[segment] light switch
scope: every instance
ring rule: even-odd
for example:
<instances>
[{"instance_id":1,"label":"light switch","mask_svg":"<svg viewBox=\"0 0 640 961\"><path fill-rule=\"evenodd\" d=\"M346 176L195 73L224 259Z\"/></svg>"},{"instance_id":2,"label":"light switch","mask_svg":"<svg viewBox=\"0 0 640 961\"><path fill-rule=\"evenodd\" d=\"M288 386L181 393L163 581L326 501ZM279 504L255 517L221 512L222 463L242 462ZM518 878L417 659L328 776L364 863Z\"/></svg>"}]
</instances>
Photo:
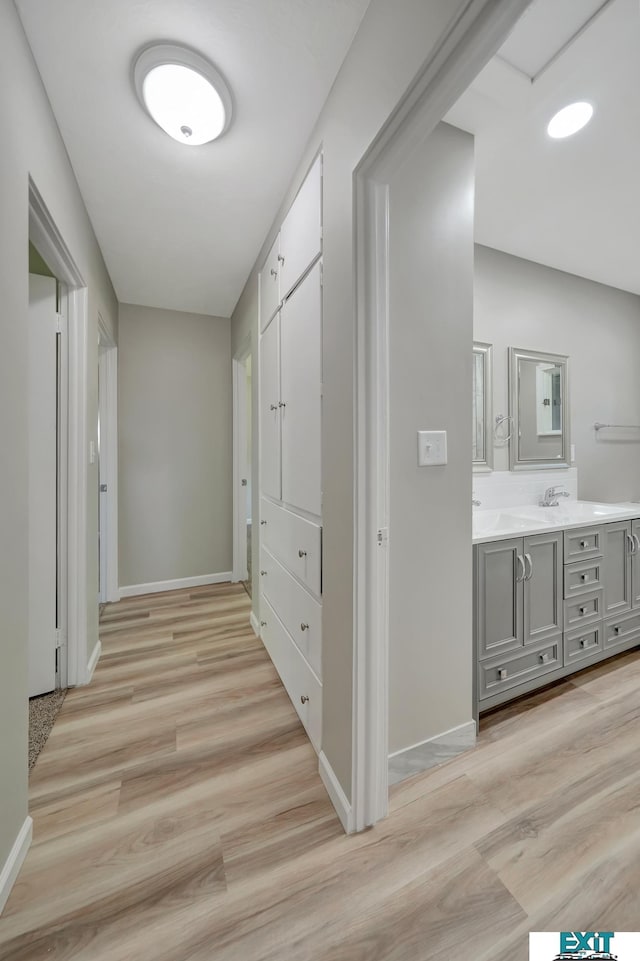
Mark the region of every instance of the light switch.
<instances>
[{"instance_id":1,"label":"light switch","mask_svg":"<svg viewBox=\"0 0 640 961\"><path fill-rule=\"evenodd\" d=\"M418 466L435 466L447 464L447 431L418 431Z\"/></svg>"}]
</instances>

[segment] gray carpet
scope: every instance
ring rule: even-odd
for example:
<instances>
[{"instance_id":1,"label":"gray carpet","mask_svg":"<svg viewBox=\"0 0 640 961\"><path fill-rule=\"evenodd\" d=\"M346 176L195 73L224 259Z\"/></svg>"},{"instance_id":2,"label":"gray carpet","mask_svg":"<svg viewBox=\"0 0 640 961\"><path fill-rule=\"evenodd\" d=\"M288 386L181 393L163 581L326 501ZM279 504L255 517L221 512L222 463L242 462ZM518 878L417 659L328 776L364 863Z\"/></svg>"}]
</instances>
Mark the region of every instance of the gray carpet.
<instances>
[{"instance_id":1,"label":"gray carpet","mask_svg":"<svg viewBox=\"0 0 640 961\"><path fill-rule=\"evenodd\" d=\"M50 734L56 717L67 693L65 689L34 697L29 700L29 770L32 769Z\"/></svg>"}]
</instances>

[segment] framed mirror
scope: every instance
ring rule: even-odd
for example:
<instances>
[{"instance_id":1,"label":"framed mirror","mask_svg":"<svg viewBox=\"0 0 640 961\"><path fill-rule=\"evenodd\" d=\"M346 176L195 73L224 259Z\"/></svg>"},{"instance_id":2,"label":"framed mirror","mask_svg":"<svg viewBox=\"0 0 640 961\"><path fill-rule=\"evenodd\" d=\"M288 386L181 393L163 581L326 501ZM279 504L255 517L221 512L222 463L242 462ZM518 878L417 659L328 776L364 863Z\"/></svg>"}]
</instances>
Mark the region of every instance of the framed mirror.
<instances>
[{"instance_id":1,"label":"framed mirror","mask_svg":"<svg viewBox=\"0 0 640 961\"><path fill-rule=\"evenodd\" d=\"M531 351L509 347L509 402L513 428L510 449L510 470L569 468L570 464L570 420L569 413L568 356Z\"/></svg>"},{"instance_id":2,"label":"framed mirror","mask_svg":"<svg viewBox=\"0 0 640 961\"><path fill-rule=\"evenodd\" d=\"M472 432L472 462L474 471L486 471L491 470L493 465L492 424L492 345L480 342L474 342L473 347Z\"/></svg>"}]
</instances>

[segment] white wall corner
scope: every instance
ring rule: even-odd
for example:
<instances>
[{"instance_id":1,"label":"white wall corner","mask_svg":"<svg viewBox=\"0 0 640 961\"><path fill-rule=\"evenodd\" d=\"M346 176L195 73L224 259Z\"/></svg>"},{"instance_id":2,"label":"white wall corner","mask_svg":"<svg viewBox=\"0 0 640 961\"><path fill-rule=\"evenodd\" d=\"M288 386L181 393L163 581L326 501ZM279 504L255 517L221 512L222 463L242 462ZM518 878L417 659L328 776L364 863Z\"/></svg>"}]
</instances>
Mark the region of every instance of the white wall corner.
<instances>
[{"instance_id":1,"label":"white wall corner","mask_svg":"<svg viewBox=\"0 0 640 961\"><path fill-rule=\"evenodd\" d=\"M232 571L218 573L142 584L125 586L120 586L120 597L122 598L182 589L228 582L232 582Z\"/></svg>"},{"instance_id":2,"label":"white wall corner","mask_svg":"<svg viewBox=\"0 0 640 961\"><path fill-rule=\"evenodd\" d=\"M95 670L102 652L101 640L98 640L95 646L87 666L87 673L86 682L88 685L91 681Z\"/></svg>"},{"instance_id":3,"label":"white wall corner","mask_svg":"<svg viewBox=\"0 0 640 961\"><path fill-rule=\"evenodd\" d=\"M319 759L319 773L344 829L347 834L354 833L355 827L352 806L345 794L324 752L320 750Z\"/></svg>"},{"instance_id":4,"label":"white wall corner","mask_svg":"<svg viewBox=\"0 0 640 961\"><path fill-rule=\"evenodd\" d=\"M253 631L257 637L260 637L261 635L259 622L254 612L251 611L249 620Z\"/></svg>"},{"instance_id":5,"label":"white wall corner","mask_svg":"<svg viewBox=\"0 0 640 961\"><path fill-rule=\"evenodd\" d=\"M22 826L6 861L0 872L0 916L3 911L12 889L15 883L32 841L33 823L31 816L27 816Z\"/></svg>"}]
</instances>

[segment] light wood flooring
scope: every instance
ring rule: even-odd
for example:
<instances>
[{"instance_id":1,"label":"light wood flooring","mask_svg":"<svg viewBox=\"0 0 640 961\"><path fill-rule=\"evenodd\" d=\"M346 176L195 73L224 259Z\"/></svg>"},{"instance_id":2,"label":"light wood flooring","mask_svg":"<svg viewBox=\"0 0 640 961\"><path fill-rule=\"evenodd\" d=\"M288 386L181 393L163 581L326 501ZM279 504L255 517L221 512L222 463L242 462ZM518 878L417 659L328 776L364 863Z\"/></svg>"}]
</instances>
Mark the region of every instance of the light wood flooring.
<instances>
[{"instance_id":1,"label":"light wood flooring","mask_svg":"<svg viewBox=\"0 0 640 961\"><path fill-rule=\"evenodd\" d=\"M317 760L263 648L248 626L249 601L241 585L221 586L129 599L108 607L102 618L103 654L91 686L69 692L49 740L32 773L30 791L35 841L0 922L1 961L423 961L527 961L529 930L640 930L640 654L629 654L485 719L476 750L393 788L390 817L362 835L345 837L317 774Z\"/></svg>"}]
</instances>

